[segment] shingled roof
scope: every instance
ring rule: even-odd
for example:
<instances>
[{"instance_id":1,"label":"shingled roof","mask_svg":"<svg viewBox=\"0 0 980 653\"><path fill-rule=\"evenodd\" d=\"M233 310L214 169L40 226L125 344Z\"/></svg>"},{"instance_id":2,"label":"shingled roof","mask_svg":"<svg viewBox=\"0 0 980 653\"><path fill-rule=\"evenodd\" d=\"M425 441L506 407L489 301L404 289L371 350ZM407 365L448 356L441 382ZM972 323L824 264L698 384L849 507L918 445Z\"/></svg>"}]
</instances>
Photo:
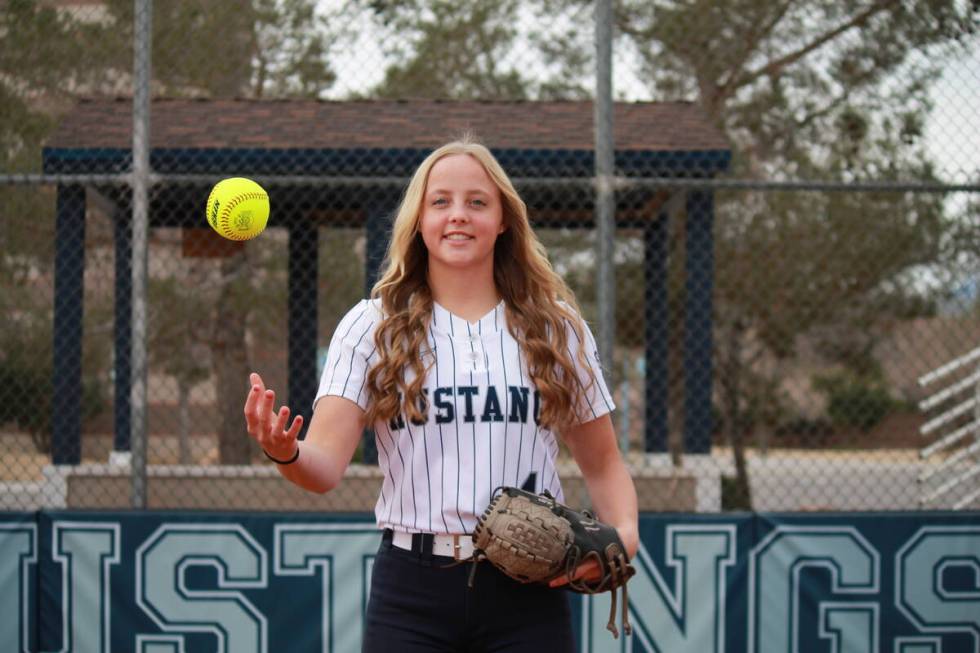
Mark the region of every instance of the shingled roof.
<instances>
[{"instance_id":1,"label":"shingled roof","mask_svg":"<svg viewBox=\"0 0 980 653\"><path fill-rule=\"evenodd\" d=\"M151 148L223 148L314 149L383 148L429 149L469 129L491 148L589 150L593 148L593 104L589 102L506 102L419 100L392 101L240 100L156 99L151 108ZM694 152L729 150L724 138L695 104L680 102L666 103L616 103L614 110L614 136L617 151ZM132 140L132 102L131 98L81 100L59 125L46 145L58 149L130 148Z\"/></svg>"}]
</instances>

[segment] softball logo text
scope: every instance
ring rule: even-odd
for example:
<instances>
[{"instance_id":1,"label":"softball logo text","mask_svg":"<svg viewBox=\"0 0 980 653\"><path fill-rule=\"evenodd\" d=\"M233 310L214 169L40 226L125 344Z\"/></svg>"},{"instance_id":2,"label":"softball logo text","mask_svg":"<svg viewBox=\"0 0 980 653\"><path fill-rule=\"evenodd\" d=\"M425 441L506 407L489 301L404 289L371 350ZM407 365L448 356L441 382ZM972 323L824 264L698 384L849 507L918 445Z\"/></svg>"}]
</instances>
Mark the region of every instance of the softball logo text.
<instances>
[{"instance_id":1,"label":"softball logo text","mask_svg":"<svg viewBox=\"0 0 980 653\"><path fill-rule=\"evenodd\" d=\"M69 519L42 513L37 516L7 515L0 523L0 573L5 609L0 612L0 638L10 651L109 653L258 653L279 650L285 637L294 650L357 651L379 534L369 521L286 520L254 515L210 519L144 515L113 515L114 519ZM604 594L577 601L581 651L785 653L789 652L948 653L979 650L980 638L980 524L977 515L925 525L916 517L880 516L874 521L828 517L773 524L758 517L713 518L645 517L640 521L644 536L629 594L634 634L628 641L612 640L605 631L610 595ZM885 535L908 534L896 541Z\"/></svg>"},{"instance_id":2,"label":"softball logo text","mask_svg":"<svg viewBox=\"0 0 980 653\"><path fill-rule=\"evenodd\" d=\"M435 412L433 418L435 424L450 424L458 419L467 424L477 422L483 423L500 422L527 424L530 412L535 425L539 424L540 408L540 394L536 389L532 394L527 386L509 386L503 403L494 386L488 386L481 397L480 386L461 385L454 387L437 387L432 394ZM391 420L389 425L392 430L400 430L405 428L405 418L400 414ZM429 389L423 387L419 405L421 411L425 412L429 398ZM453 398L458 397L463 398L463 408L458 416ZM413 425L420 426L428 422L417 420L409 420ZM529 406L533 401L533 407L529 412Z\"/></svg>"}]
</instances>

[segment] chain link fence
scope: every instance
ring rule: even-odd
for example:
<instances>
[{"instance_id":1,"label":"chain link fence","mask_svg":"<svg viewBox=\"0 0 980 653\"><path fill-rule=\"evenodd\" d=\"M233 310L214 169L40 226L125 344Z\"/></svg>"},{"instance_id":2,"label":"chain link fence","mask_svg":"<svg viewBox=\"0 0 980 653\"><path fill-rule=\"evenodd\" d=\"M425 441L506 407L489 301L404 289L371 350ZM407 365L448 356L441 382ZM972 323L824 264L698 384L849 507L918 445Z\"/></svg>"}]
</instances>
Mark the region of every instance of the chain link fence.
<instances>
[{"instance_id":1,"label":"chain link fence","mask_svg":"<svg viewBox=\"0 0 980 653\"><path fill-rule=\"evenodd\" d=\"M975 3L878 1L829 3L619 1L611 7L612 89L612 121L614 222L611 242L599 242L596 171L596 6L583 0L478 1L256 0L247 3L155 2L145 32L136 29L144 2L11 0L0 9L0 509L152 507L362 511L372 509L382 482L372 435L366 433L343 485L325 496L309 494L283 480L246 435L242 410L250 370L259 371L281 400L309 417L329 338L343 314L369 291L383 257L392 214L413 169L431 149L469 129L493 149L527 201L538 234L602 343L620 443L646 510L874 510L980 508L980 43ZM251 176L269 189L273 215L263 236L243 244L220 239L205 224L204 203L212 183L229 176ZM140 286L133 136L140 92L149 93L149 164L145 288ZM142 361L134 359L134 327L145 336L145 408L137 391ZM570 501L586 500L573 462L562 467ZM143 86L133 51L150 52L151 76Z\"/></svg>"}]
</instances>

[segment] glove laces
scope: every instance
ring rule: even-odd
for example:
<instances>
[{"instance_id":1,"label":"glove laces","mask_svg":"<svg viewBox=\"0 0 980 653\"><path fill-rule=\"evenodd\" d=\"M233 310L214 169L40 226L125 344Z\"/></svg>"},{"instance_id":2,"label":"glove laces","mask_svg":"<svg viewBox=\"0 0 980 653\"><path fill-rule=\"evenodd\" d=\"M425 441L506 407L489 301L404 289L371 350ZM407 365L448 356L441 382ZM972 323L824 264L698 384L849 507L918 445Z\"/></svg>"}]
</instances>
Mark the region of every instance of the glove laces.
<instances>
[{"instance_id":1,"label":"glove laces","mask_svg":"<svg viewBox=\"0 0 980 653\"><path fill-rule=\"evenodd\" d=\"M604 569L600 553L596 551L589 551L583 556L578 549L571 551L566 564L566 574L569 586L576 591L587 594L595 594L607 591L611 588L621 588L622 592L621 611L621 617L624 634L628 636L632 634L632 628L629 619L627 582L632 575L625 553L617 548L617 552L607 557L608 572L596 580L575 579L574 574L580 565L589 560L593 560L597 563L599 570ZM612 633L614 638L618 638L619 632L616 626L617 590L613 589L611 593L611 603L609 617L606 628Z\"/></svg>"}]
</instances>

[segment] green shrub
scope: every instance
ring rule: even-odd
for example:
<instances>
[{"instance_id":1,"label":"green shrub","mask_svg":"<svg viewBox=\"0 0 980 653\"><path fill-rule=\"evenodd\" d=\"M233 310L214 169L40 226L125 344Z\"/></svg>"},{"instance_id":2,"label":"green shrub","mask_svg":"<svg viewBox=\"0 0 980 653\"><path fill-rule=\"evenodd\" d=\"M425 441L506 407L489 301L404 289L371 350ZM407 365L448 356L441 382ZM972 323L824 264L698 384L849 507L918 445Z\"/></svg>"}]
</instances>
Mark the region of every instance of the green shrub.
<instances>
[{"instance_id":1,"label":"green shrub","mask_svg":"<svg viewBox=\"0 0 980 653\"><path fill-rule=\"evenodd\" d=\"M7 360L0 360L0 388L3 388L4 401L0 402L0 424L13 423L19 429L30 434L36 438L42 433L50 431L50 405L52 380L50 369L45 369L23 365Z\"/></svg>"},{"instance_id":2,"label":"green shrub","mask_svg":"<svg viewBox=\"0 0 980 653\"><path fill-rule=\"evenodd\" d=\"M838 372L816 377L813 382L814 388L825 397L827 405L827 414L834 426L856 428L866 433L883 420L888 413L895 409L898 404L890 395L882 380L875 378L861 377L849 372Z\"/></svg>"},{"instance_id":3,"label":"green shrub","mask_svg":"<svg viewBox=\"0 0 980 653\"><path fill-rule=\"evenodd\" d=\"M29 364L8 358L0 361L0 386L6 401L0 401L0 425L12 423L20 430L30 434L39 453L50 453L52 427L51 422L52 411L53 377L50 365ZM82 378L81 418L83 422L95 418L105 409L106 392L100 382L93 378Z\"/></svg>"}]
</instances>

